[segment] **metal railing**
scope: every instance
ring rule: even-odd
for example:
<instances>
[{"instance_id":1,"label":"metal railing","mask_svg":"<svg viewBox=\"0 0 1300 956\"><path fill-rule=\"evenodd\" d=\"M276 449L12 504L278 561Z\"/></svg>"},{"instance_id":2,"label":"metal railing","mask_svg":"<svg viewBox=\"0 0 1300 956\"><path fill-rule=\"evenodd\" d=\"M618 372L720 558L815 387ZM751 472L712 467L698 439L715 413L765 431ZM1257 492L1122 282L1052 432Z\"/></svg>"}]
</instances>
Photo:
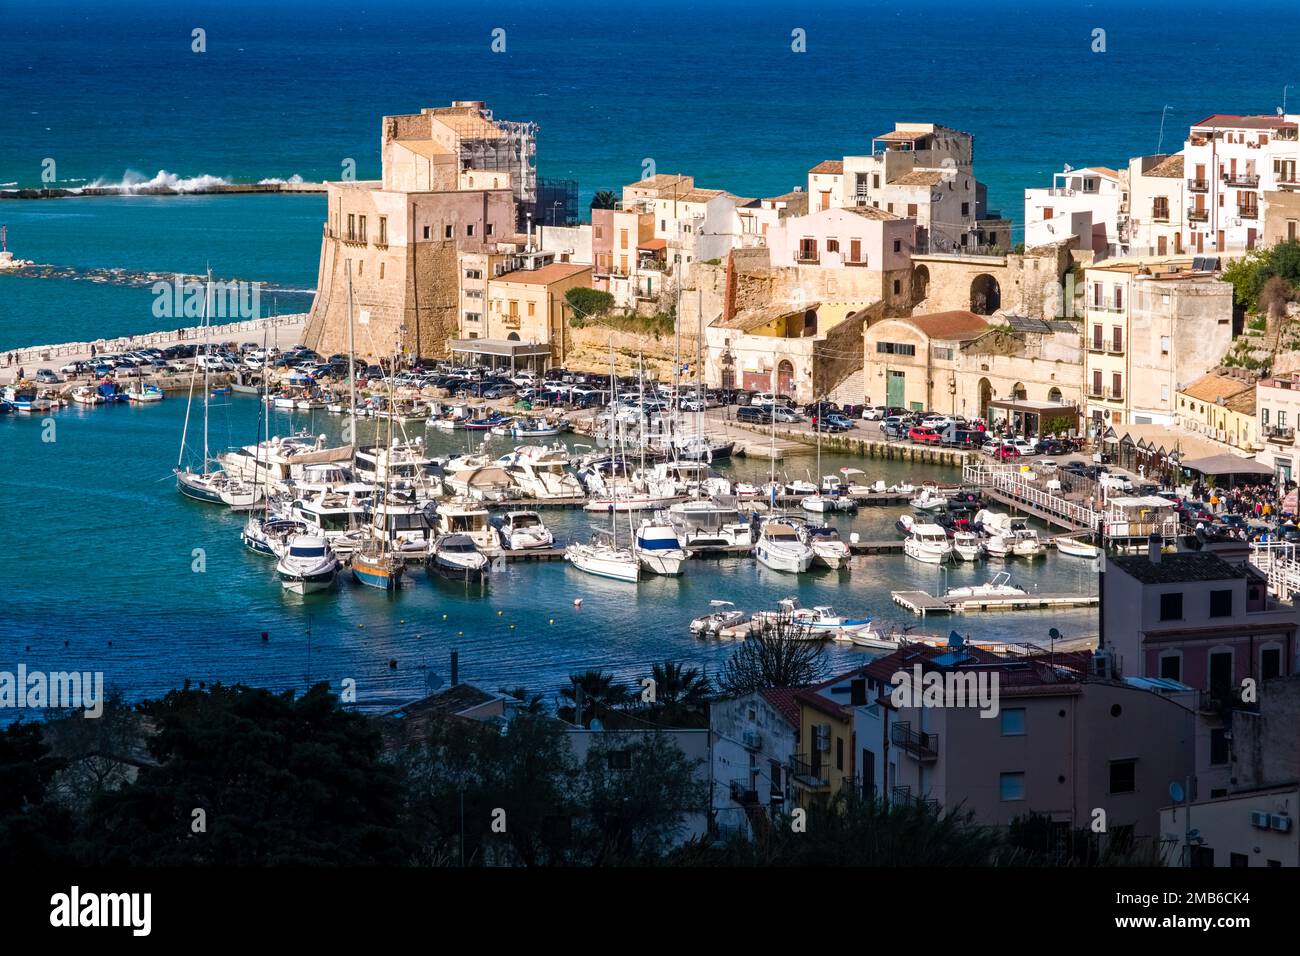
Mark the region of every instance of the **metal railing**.
<instances>
[{"instance_id":1,"label":"metal railing","mask_svg":"<svg viewBox=\"0 0 1300 956\"><path fill-rule=\"evenodd\" d=\"M1191 222L1208 222L1210 212L1206 209L1194 209L1188 210L1188 220Z\"/></svg>"},{"instance_id":2,"label":"metal railing","mask_svg":"<svg viewBox=\"0 0 1300 956\"><path fill-rule=\"evenodd\" d=\"M890 730L891 743L910 754L922 760L936 760L939 755L939 735L925 731L913 730L909 722L899 722L891 725Z\"/></svg>"},{"instance_id":3,"label":"metal railing","mask_svg":"<svg viewBox=\"0 0 1300 956\"><path fill-rule=\"evenodd\" d=\"M1105 298L1098 300L1094 298L1089 301L1088 308L1094 311L1115 312L1123 312L1123 302L1112 298Z\"/></svg>"},{"instance_id":4,"label":"metal railing","mask_svg":"<svg viewBox=\"0 0 1300 956\"><path fill-rule=\"evenodd\" d=\"M1251 188L1257 188L1260 181L1260 176L1256 174L1249 174L1225 172L1223 176L1223 180L1225 184L1236 187Z\"/></svg>"},{"instance_id":5,"label":"metal railing","mask_svg":"<svg viewBox=\"0 0 1300 956\"><path fill-rule=\"evenodd\" d=\"M1237 212L1239 218L1257 220L1259 216L1259 210L1257 206L1239 206Z\"/></svg>"},{"instance_id":6,"label":"metal railing","mask_svg":"<svg viewBox=\"0 0 1300 956\"><path fill-rule=\"evenodd\" d=\"M1188 179L1188 190L1194 192L1208 192L1209 182L1205 179Z\"/></svg>"},{"instance_id":7,"label":"metal railing","mask_svg":"<svg viewBox=\"0 0 1300 956\"><path fill-rule=\"evenodd\" d=\"M827 765L823 762L814 767L806 754L791 756L789 764L791 776L802 785L814 789L828 788L830 784Z\"/></svg>"},{"instance_id":8,"label":"metal railing","mask_svg":"<svg viewBox=\"0 0 1300 956\"><path fill-rule=\"evenodd\" d=\"M991 489L1015 501L1030 505L1067 521L1075 527L1094 529L1099 527L1101 515L1095 510L1034 486L1018 469L1017 465L977 462L963 465L963 482Z\"/></svg>"}]
</instances>

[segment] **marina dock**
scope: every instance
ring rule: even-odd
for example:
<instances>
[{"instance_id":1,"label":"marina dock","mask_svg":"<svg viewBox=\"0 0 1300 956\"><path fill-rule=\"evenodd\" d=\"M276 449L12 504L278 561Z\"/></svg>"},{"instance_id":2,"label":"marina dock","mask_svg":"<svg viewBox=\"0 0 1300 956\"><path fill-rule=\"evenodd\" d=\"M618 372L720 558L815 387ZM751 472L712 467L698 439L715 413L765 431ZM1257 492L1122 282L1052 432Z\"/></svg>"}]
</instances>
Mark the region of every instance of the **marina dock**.
<instances>
[{"instance_id":1,"label":"marina dock","mask_svg":"<svg viewBox=\"0 0 1300 956\"><path fill-rule=\"evenodd\" d=\"M960 612L1039 610L1055 608L1073 608L1098 606L1099 598L1095 595L1086 595L1059 593L1035 593L1020 595L986 596L936 596L922 590L895 590L890 593L894 603L922 617L932 614Z\"/></svg>"}]
</instances>

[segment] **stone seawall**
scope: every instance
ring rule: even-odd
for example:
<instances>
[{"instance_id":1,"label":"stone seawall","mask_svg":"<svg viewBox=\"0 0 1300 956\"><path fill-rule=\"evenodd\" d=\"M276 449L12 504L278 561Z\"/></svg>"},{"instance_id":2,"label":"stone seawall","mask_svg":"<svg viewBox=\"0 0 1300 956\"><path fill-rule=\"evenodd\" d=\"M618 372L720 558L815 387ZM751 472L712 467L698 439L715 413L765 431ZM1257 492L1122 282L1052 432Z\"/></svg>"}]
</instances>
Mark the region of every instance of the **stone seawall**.
<instances>
[{"instance_id":1,"label":"stone seawall","mask_svg":"<svg viewBox=\"0 0 1300 956\"><path fill-rule=\"evenodd\" d=\"M168 186L88 186L77 189L57 188L29 188L0 190L0 199L21 199L32 200L41 199L144 195L153 196L215 194L274 194L297 193L325 193L325 183L257 183L253 184L218 184L192 189L179 189Z\"/></svg>"}]
</instances>

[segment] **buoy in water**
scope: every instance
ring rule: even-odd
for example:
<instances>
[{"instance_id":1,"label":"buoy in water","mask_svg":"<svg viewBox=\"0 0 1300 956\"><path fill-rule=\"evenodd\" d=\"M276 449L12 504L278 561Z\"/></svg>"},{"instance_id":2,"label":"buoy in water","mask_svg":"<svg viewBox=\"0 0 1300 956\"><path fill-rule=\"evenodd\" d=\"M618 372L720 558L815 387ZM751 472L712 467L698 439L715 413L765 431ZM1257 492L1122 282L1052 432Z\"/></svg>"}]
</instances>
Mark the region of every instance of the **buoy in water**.
<instances>
[{"instance_id":1,"label":"buoy in water","mask_svg":"<svg viewBox=\"0 0 1300 956\"><path fill-rule=\"evenodd\" d=\"M389 664L389 668L394 670L397 669L397 663L396 659L390 659Z\"/></svg>"},{"instance_id":2,"label":"buoy in water","mask_svg":"<svg viewBox=\"0 0 1300 956\"><path fill-rule=\"evenodd\" d=\"M575 598L573 602L574 607L579 608L582 606L583 602L582 598Z\"/></svg>"},{"instance_id":3,"label":"buoy in water","mask_svg":"<svg viewBox=\"0 0 1300 956\"><path fill-rule=\"evenodd\" d=\"M264 631L260 633L262 642L269 642L269 633Z\"/></svg>"}]
</instances>

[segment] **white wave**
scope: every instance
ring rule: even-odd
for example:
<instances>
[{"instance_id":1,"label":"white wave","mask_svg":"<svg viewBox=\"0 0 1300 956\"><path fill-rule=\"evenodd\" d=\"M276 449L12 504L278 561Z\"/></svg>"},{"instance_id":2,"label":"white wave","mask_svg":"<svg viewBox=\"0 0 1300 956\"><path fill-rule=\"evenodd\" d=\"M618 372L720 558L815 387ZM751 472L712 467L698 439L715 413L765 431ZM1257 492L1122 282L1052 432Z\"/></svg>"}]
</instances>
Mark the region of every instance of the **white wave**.
<instances>
[{"instance_id":1,"label":"white wave","mask_svg":"<svg viewBox=\"0 0 1300 956\"><path fill-rule=\"evenodd\" d=\"M162 169L151 178L147 178L142 174L129 169L124 174L121 181L114 183L100 178L83 188L94 188L115 189L125 193L130 193L160 189L168 189L177 192L190 192L207 190L217 186L229 185L229 181L223 178L206 174L186 178Z\"/></svg>"},{"instance_id":2,"label":"white wave","mask_svg":"<svg viewBox=\"0 0 1300 956\"><path fill-rule=\"evenodd\" d=\"M300 184L304 182L303 176L297 174L293 174L287 179L276 177L265 178L258 181L258 185L273 185Z\"/></svg>"}]
</instances>

